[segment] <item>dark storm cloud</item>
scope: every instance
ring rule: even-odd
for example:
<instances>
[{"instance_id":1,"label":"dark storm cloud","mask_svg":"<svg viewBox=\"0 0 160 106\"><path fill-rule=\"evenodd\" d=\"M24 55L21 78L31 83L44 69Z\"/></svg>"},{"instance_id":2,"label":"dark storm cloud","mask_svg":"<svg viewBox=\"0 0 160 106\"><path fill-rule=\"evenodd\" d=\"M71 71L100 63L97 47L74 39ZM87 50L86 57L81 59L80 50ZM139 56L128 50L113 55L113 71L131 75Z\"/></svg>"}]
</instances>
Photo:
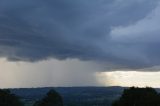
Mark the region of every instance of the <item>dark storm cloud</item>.
<instances>
[{"instance_id":1,"label":"dark storm cloud","mask_svg":"<svg viewBox=\"0 0 160 106\"><path fill-rule=\"evenodd\" d=\"M152 12L157 10L158 6L158 0L150 1L152 0L26 0L0 0L0 57L6 57L10 60L15 61L37 61L52 58L62 59L71 58L76 58L84 60L90 60L102 62L107 64L111 64L116 65L113 67L122 68L120 67L133 68L139 68L152 66L160 64L159 53L158 47L159 43L154 43L157 32L154 29L149 32L153 32L153 37L146 37L146 40L150 41L150 39L154 42L146 42L144 37L143 39L141 36L145 34L148 28L144 29L147 24L143 26L143 21L150 23L153 22L147 21L146 17L150 17L151 21L156 19L152 18ZM142 33L138 33L137 30L130 30L133 25ZM145 41L139 41L139 36ZM153 15L154 18L159 16ZM137 24L142 22L142 25ZM157 24L156 28L160 26ZM127 36L133 36L130 38ZM126 32L130 31L131 33ZM160 40L158 37L158 41Z\"/></svg>"}]
</instances>

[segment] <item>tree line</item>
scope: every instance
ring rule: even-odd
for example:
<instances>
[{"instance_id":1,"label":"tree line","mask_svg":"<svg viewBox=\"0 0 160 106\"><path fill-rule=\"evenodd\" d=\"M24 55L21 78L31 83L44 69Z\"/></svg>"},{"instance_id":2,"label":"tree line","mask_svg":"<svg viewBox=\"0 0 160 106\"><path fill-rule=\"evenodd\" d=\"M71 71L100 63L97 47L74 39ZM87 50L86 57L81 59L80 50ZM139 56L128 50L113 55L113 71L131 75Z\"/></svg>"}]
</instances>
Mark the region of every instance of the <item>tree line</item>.
<instances>
[{"instance_id":1,"label":"tree line","mask_svg":"<svg viewBox=\"0 0 160 106\"><path fill-rule=\"evenodd\" d=\"M146 88L130 87L132 88L125 89L119 99L115 100L112 105L113 106L160 106L160 95L155 89L147 87ZM43 98L37 101L32 105L34 106L63 106L63 101L61 95L53 89L51 89ZM0 106L24 106L24 104L19 97L14 94L11 93L10 90L1 90L0 88Z\"/></svg>"},{"instance_id":2,"label":"tree line","mask_svg":"<svg viewBox=\"0 0 160 106\"><path fill-rule=\"evenodd\" d=\"M63 106L63 102L62 97L58 94L60 93L58 93L53 89L51 90L47 93L45 97L40 100L36 101L33 105L34 106ZM11 93L10 90L0 90L0 106L24 106L24 104L20 99L19 97L14 94Z\"/></svg>"},{"instance_id":3,"label":"tree line","mask_svg":"<svg viewBox=\"0 0 160 106\"><path fill-rule=\"evenodd\" d=\"M112 106L160 106L160 95L155 89L148 87L144 88L133 87L126 89L123 92L123 93L119 99L113 102Z\"/></svg>"}]
</instances>

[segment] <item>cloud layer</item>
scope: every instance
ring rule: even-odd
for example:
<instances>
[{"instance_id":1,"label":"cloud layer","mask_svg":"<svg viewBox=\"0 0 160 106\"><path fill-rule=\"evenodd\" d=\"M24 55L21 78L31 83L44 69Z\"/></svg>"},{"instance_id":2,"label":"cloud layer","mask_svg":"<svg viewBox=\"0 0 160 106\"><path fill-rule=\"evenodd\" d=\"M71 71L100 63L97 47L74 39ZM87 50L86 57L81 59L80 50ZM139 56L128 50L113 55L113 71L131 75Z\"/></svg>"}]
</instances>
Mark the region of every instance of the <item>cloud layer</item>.
<instances>
[{"instance_id":1,"label":"cloud layer","mask_svg":"<svg viewBox=\"0 0 160 106\"><path fill-rule=\"evenodd\" d=\"M88 60L101 62L107 65L111 65L113 69L116 68L127 68L131 69L151 67L160 64L160 59L159 40L160 26L159 22L160 16L158 13L160 12L160 6L157 0L106 0L66 0L23 0L1 0L0 3L0 57L5 57L9 60L16 61L37 61L51 58L62 59L71 58L75 58L83 60Z\"/></svg>"}]
</instances>

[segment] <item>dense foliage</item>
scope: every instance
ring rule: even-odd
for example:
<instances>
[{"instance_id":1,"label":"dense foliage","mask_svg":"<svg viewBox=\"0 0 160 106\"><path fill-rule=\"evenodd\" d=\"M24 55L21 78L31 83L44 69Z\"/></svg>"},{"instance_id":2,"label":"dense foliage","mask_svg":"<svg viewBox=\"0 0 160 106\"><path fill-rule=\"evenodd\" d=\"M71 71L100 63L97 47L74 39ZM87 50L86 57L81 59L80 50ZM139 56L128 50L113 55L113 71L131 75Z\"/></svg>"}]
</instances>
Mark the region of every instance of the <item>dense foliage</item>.
<instances>
[{"instance_id":1,"label":"dense foliage","mask_svg":"<svg viewBox=\"0 0 160 106\"><path fill-rule=\"evenodd\" d=\"M34 105L35 106L63 106L63 102L62 98L56 91L52 89L53 90L51 90L47 93L46 97L45 97L41 100L37 101Z\"/></svg>"},{"instance_id":2,"label":"dense foliage","mask_svg":"<svg viewBox=\"0 0 160 106\"><path fill-rule=\"evenodd\" d=\"M0 90L0 106L23 106L22 102L21 102L17 96L13 94L11 94L9 90Z\"/></svg>"},{"instance_id":3,"label":"dense foliage","mask_svg":"<svg viewBox=\"0 0 160 106\"><path fill-rule=\"evenodd\" d=\"M125 89L122 95L119 99L120 100L115 101L112 106L160 106L160 94L157 93L156 90L155 90L151 88L138 88L132 87L128 89Z\"/></svg>"}]
</instances>

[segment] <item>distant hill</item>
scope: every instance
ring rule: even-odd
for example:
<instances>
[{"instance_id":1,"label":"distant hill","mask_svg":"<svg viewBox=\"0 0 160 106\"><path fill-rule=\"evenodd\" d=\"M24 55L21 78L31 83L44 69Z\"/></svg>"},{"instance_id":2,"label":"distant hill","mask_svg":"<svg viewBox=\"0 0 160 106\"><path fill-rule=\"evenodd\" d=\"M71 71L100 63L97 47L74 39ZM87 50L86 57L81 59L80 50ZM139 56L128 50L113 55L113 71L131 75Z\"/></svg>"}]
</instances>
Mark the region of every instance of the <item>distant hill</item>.
<instances>
[{"instance_id":1,"label":"distant hill","mask_svg":"<svg viewBox=\"0 0 160 106\"><path fill-rule=\"evenodd\" d=\"M123 87L55 87L54 89L58 92L60 93L63 98L63 99L65 106L91 106L95 105L102 106L111 106L109 105L113 102L112 101L119 97L122 93L124 89ZM11 92L21 97L23 101L25 101L27 104L27 106L32 105L35 101L40 99L45 96L45 95L49 90L53 88L49 87L45 87L47 88L29 88L15 89L11 89Z\"/></svg>"}]
</instances>

